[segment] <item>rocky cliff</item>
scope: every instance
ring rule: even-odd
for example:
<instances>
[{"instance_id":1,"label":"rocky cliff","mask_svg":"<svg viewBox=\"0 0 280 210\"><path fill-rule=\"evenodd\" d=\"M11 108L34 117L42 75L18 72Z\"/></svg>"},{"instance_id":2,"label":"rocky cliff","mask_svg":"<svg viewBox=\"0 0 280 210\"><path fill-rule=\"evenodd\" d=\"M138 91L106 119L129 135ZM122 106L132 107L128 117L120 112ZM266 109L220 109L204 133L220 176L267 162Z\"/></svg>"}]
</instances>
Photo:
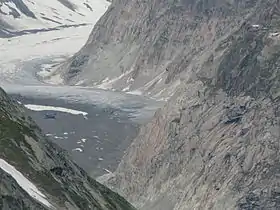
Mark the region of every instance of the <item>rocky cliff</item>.
<instances>
[{"instance_id":1,"label":"rocky cliff","mask_svg":"<svg viewBox=\"0 0 280 210\"><path fill-rule=\"evenodd\" d=\"M120 196L88 177L82 169L72 162L66 153L44 137L42 135L39 128L35 125L31 119L24 114L24 108L10 100L4 92L0 89L0 209L6 210L15 209L67 209L72 210L76 209L117 210L129 210L135 209Z\"/></svg>"},{"instance_id":2,"label":"rocky cliff","mask_svg":"<svg viewBox=\"0 0 280 210\"><path fill-rule=\"evenodd\" d=\"M106 29L99 28L98 34L95 29L89 41L100 37L102 46L113 38L105 31L109 31L116 36L115 43L133 39L134 44L140 38L151 41L149 45L144 45L137 49L140 54L142 49L150 49L140 56L135 57L143 61L134 75L135 81L147 72L155 78L156 71L162 67L163 58L169 50L174 59L170 59L165 75L164 83L172 84L180 74L181 83L165 107L158 111L151 122L141 129L140 133L126 153L115 174L107 183L140 208L156 210L231 209L249 210L256 209L280 209L279 147L280 135L280 29L280 1L273 0L197 1L186 0L174 2L159 0L152 1L122 1L114 4L101 21L112 20L113 26ZM153 23L149 33L145 32L147 23L143 24L143 15ZM162 37L158 52L154 50L153 44L158 36ZM156 29L161 28L166 29L165 36ZM118 23L120 18L127 17L126 22ZM118 17L112 15L116 9L120 12ZM138 23L143 25L136 30ZM99 64L99 59L92 67ZM132 39L134 33L139 34ZM73 58L78 58L80 54Z\"/></svg>"},{"instance_id":3,"label":"rocky cliff","mask_svg":"<svg viewBox=\"0 0 280 210\"><path fill-rule=\"evenodd\" d=\"M200 58L204 52L209 51L243 26L248 21L254 29L260 23L258 19L251 19L256 12L256 6L264 2L253 0L244 1L240 0L233 1L205 0L192 1L188 0L153 0L147 1L131 0L120 0L114 2L95 26L85 46L58 69L57 73L62 73L65 83L96 86L101 88L128 91L135 91L152 96L159 99L169 98L184 79L190 75L186 69L191 67L196 59Z\"/></svg>"}]
</instances>

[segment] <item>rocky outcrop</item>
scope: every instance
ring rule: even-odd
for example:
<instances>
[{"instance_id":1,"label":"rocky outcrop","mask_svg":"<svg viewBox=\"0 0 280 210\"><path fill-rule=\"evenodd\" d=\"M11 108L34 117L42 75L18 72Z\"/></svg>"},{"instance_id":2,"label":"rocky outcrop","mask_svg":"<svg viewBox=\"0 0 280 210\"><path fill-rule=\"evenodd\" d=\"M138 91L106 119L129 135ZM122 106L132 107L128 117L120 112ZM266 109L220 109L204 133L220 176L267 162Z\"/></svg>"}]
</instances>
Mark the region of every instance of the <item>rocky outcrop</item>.
<instances>
[{"instance_id":1,"label":"rocky outcrop","mask_svg":"<svg viewBox=\"0 0 280 210\"><path fill-rule=\"evenodd\" d=\"M129 210L135 209L120 196L88 177L86 173L74 163L71 160L66 153L57 146L42 136L40 129L36 126L30 118L24 114L24 109L10 100L4 92L0 89L0 209L10 210L11 209L78 209L115 210ZM32 197L28 194L29 182L35 185L45 197L52 206L45 206L46 204L35 198L40 196L39 192L36 197ZM20 177L19 172L25 177L22 181L17 180L13 175ZM16 169L11 171L11 167L6 165L9 164Z\"/></svg>"},{"instance_id":2,"label":"rocky outcrop","mask_svg":"<svg viewBox=\"0 0 280 210\"><path fill-rule=\"evenodd\" d=\"M222 2L216 1L181 1L182 6L176 9L177 13L181 15L182 19L170 19L184 28L184 38L188 39L186 47L181 39L177 44L181 51L176 60L169 65L168 74L171 81L180 74L185 74L176 92L164 107L155 114L153 121L142 128L139 135L128 150L117 170L114 177L109 179L108 184L142 209L164 210L209 209L280 209L279 171L280 111L280 74L279 67L280 39L279 14L280 2L275 0L263 1L247 1L243 0ZM160 11L167 3L163 1L153 1ZM147 12L158 25L162 25L159 19ZM128 34L127 30L120 30L118 34ZM155 55L150 54L149 60L157 59ZM179 37L180 31L173 34Z\"/></svg>"}]
</instances>

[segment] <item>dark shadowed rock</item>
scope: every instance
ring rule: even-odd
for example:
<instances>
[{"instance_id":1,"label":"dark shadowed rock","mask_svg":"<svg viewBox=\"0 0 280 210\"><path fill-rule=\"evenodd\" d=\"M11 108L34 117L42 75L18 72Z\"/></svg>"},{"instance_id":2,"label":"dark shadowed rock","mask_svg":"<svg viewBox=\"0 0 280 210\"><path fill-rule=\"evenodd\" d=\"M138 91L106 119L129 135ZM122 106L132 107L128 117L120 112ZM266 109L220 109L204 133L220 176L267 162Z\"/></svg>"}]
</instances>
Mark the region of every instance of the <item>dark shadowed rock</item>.
<instances>
[{"instance_id":1,"label":"dark shadowed rock","mask_svg":"<svg viewBox=\"0 0 280 210\"><path fill-rule=\"evenodd\" d=\"M74 11L75 11L76 7L76 5L75 5L71 2L67 0L58 0L61 4L65 6Z\"/></svg>"}]
</instances>

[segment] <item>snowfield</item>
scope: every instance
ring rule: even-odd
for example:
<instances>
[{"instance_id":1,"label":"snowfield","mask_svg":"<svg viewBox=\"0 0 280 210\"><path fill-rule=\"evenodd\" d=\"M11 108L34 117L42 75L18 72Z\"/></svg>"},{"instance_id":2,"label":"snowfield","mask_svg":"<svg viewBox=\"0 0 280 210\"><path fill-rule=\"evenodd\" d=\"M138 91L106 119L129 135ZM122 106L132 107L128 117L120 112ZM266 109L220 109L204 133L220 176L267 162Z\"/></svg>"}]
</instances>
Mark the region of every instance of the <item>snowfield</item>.
<instances>
[{"instance_id":1,"label":"snowfield","mask_svg":"<svg viewBox=\"0 0 280 210\"><path fill-rule=\"evenodd\" d=\"M18 1L11 0L13 1L0 2L0 20L13 27L8 31L30 30L44 28L51 28L59 26L86 23L94 24L107 9L110 3L104 0L37 0L32 0Z\"/></svg>"},{"instance_id":2,"label":"snowfield","mask_svg":"<svg viewBox=\"0 0 280 210\"><path fill-rule=\"evenodd\" d=\"M86 41L87 38L93 26L89 25L87 26L83 26L76 28L68 28L57 31L43 32L36 34L25 35L23 36L6 39L0 39L0 81L8 83L21 83L25 80L24 84L33 84L34 82L38 84L38 79L36 78L36 74L40 77L47 76L53 65L62 62L68 57L72 55L80 49ZM41 64L35 64L34 69L37 73L32 71L33 67L25 67L26 63L35 61L37 59L48 59L51 64L47 65L40 61ZM56 77L54 83L59 84L62 80L60 77ZM39 74L37 71L41 69L46 74ZM19 77L19 82L14 80Z\"/></svg>"},{"instance_id":3,"label":"snowfield","mask_svg":"<svg viewBox=\"0 0 280 210\"><path fill-rule=\"evenodd\" d=\"M8 39L0 39L1 61L22 60L29 60L40 57L51 56L66 55L70 55L76 52L81 48L88 38L89 34L93 27L93 25L84 25L77 27L63 28L63 29L46 32L42 32L34 34L25 35L17 37L13 37Z\"/></svg>"},{"instance_id":4,"label":"snowfield","mask_svg":"<svg viewBox=\"0 0 280 210\"><path fill-rule=\"evenodd\" d=\"M0 1L0 83L10 83L39 84L37 77L42 78L49 75L53 70L54 65L60 63L78 51L85 43L94 25L107 9L110 3L105 0L49 0L45 1L39 0L29 0L25 1L19 0L12 0L8 1ZM8 31L13 31L13 37L1 38L1 32L6 33L7 25L13 27L9 27ZM62 80L59 75L47 83L52 84L61 84ZM31 67L29 61L33 63ZM39 59L42 61L37 61Z\"/></svg>"},{"instance_id":5,"label":"snowfield","mask_svg":"<svg viewBox=\"0 0 280 210\"><path fill-rule=\"evenodd\" d=\"M52 207L52 206L48 201L43 193L39 191L37 187L31 182L20 172L14 167L1 158L0 160L0 168L13 177L23 190L24 190L32 197L41 203L48 207Z\"/></svg>"}]
</instances>

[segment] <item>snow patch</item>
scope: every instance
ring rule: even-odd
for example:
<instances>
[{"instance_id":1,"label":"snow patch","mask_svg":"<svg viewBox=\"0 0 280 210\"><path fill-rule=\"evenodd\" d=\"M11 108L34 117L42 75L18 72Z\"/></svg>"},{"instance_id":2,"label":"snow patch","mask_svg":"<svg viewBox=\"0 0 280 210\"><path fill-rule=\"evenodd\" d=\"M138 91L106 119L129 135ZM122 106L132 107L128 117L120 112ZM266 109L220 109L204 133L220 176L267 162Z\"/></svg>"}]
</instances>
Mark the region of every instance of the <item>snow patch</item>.
<instances>
[{"instance_id":1,"label":"snow patch","mask_svg":"<svg viewBox=\"0 0 280 210\"><path fill-rule=\"evenodd\" d=\"M133 91L125 92L132 95L142 95L143 93L139 90L135 90Z\"/></svg>"},{"instance_id":2,"label":"snow patch","mask_svg":"<svg viewBox=\"0 0 280 210\"><path fill-rule=\"evenodd\" d=\"M20 172L14 167L1 158L0 161L0 169L1 167L4 171L12 176L23 190L24 190L32 197L41 203L48 207L52 207L52 206L46 198L46 197L43 193L39 191L37 187L31 182Z\"/></svg>"},{"instance_id":3,"label":"snow patch","mask_svg":"<svg viewBox=\"0 0 280 210\"><path fill-rule=\"evenodd\" d=\"M165 72L163 72L158 75L153 79L147 83L145 84L144 88L147 89L148 89L152 86L160 83L160 81L161 83L163 79L162 79Z\"/></svg>"},{"instance_id":4,"label":"snow patch","mask_svg":"<svg viewBox=\"0 0 280 210\"><path fill-rule=\"evenodd\" d=\"M272 37L278 36L280 33L278 32L274 32L276 33L270 33L269 35Z\"/></svg>"},{"instance_id":5,"label":"snow patch","mask_svg":"<svg viewBox=\"0 0 280 210\"><path fill-rule=\"evenodd\" d=\"M112 79L109 79L108 77L103 80L102 80L101 84L97 85L97 89L98 88L106 90L114 88L112 87L114 83L126 76L130 74L133 71L131 70L125 72L119 76Z\"/></svg>"},{"instance_id":6,"label":"snow patch","mask_svg":"<svg viewBox=\"0 0 280 210\"><path fill-rule=\"evenodd\" d=\"M85 81L86 80L82 80L78 82L75 84L75 86L79 86L83 84Z\"/></svg>"},{"instance_id":7,"label":"snow patch","mask_svg":"<svg viewBox=\"0 0 280 210\"><path fill-rule=\"evenodd\" d=\"M105 168L103 168L103 170L110 174L111 174L113 173L109 170Z\"/></svg>"},{"instance_id":8,"label":"snow patch","mask_svg":"<svg viewBox=\"0 0 280 210\"><path fill-rule=\"evenodd\" d=\"M130 86L128 86L122 89L124 90L121 90L125 92L128 91L130 88Z\"/></svg>"},{"instance_id":9,"label":"snow patch","mask_svg":"<svg viewBox=\"0 0 280 210\"><path fill-rule=\"evenodd\" d=\"M27 104L23 106L25 106L28 110L29 109L33 111L52 111L63 112L75 115L81 115L85 116L89 114L86 112L76 110L72 109L70 109L62 107L47 106L43 105Z\"/></svg>"}]
</instances>

